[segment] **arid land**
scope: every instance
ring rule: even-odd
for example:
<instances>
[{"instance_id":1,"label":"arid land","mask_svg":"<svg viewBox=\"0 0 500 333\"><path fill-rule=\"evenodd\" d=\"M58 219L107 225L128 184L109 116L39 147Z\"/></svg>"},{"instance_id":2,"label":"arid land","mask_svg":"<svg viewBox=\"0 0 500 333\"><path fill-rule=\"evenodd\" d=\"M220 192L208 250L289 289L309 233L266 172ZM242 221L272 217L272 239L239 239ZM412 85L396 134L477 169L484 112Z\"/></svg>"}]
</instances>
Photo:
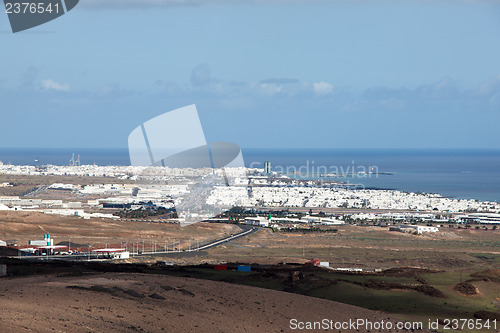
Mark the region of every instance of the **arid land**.
<instances>
[{"instance_id":1,"label":"arid land","mask_svg":"<svg viewBox=\"0 0 500 333\"><path fill-rule=\"evenodd\" d=\"M384 318L389 317L415 321L442 320L456 318L491 320L500 317L500 231L443 226L438 233L418 235L389 231L388 227L343 225L326 227L331 232L285 232L264 228L253 234L198 253L137 256L97 268L85 263L72 263L60 269L47 262L6 262L8 275L0 280L0 318L5 331L51 331L78 332L99 331L254 332L288 332L290 318L301 317L303 321L329 318L341 320L357 317ZM164 247L187 249L195 244L221 238L242 231L237 224L215 223L200 223L186 227L170 223L63 216L26 211L0 211L0 240L17 240L19 246L27 246L29 240L41 238L43 234L50 233L56 244L70 244L73 251L86 251L87 246L98 247L143 244L147 250ZM17 179L18 185L1 189L14 192L1 195L22 195L36 188L44 177ZM329 263L330 268L305 268L304 263L316 258ZM156 267L157 260L168 260L180 265L172 269ZM82 179L48 179L46 185L56 182L82 184ZM237 272L237 264L252 264L252 273ZM212 264L229 263L229 271L214 271ZM364 270L360 272L339 271L335 268ZM46 192L45 197L58 196L61 192ZM100 183L110 182L104 178L88 180ZM492 330L460 330L466 332ZM62 198L69 202L75 198Z\"/></svg>"}]
</instances>

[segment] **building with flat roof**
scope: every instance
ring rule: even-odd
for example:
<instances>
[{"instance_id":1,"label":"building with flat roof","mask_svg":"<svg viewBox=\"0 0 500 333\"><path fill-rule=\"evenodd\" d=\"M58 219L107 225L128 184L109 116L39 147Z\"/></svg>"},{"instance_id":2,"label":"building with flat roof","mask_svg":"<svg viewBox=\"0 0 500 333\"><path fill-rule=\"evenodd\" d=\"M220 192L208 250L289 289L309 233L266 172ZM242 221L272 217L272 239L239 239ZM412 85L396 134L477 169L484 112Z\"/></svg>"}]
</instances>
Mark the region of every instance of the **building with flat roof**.
<instances>
[{"instance_id":1,"label":"building with flat roof","mask_svg":"<svg viewBox=\"0 0 500 333\"><path fill-rule=\"evenodd\" d=\"M245 220L245 224L254 226L267 227L269 226L269 220L264 217L246 217Z\"/></svg>"},{"instance_id":2,"label":"building with flat roof","mask_svg":"<svg viewBox=\"0 0 500 333\"><path fill-rule=\"evenodd\" d=\"M439 230L439 228L431 226L411 225L404 225L399 227L399 230L403 232L409 232L413 233L414 232L418 234L421 234L429 232L438 232Z\"/></svg>"},{"instance_id":3,"label":"building with flat roof","mask_svg":"<svg viewBox=\"0 0 500 333\"><path fill-rule=\"evenodd\" d=\"M53 239L51 239L50 234L44 234L44 239L42 240L29 240L29 245L34 246L53 246Z\"/></svg>"}]
</instances>

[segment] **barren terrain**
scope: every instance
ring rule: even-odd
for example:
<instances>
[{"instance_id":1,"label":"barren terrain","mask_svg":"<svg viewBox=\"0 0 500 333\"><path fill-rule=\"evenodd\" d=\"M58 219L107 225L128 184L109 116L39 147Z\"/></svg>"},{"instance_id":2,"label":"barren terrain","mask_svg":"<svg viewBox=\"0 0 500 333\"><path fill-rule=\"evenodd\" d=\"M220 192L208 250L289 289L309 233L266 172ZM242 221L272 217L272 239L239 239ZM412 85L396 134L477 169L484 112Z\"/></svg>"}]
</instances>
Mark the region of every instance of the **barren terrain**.
<instances>
[{"instance_id":1,"label":"barren terrain","mask_svg":"<svg viewBox=\"0 0 500 333\"><path fill-rule=\"evenodd\" d=\"M349 319L362 318L373 321L388 320L387 315L345 304L289 293L218 282L179 277L137 274L107 273L103 274L77 277L37 276L4 280L0 280L0 319L3 332L162 332L290 332L290 319L294 318L300 321L320 321L325 318L336 321L349 321Z\"/></svg>"},{"instance_id":2,"label":"barren terrain","mask_svg":"<svg viewBox=\"0 0 500 333\"><path fill-rule=\"evenodd\" d=\"M178 224L130 221L126 220L96 219L85 219L74 216L68 216L50 215L36 212L22 211L0 211L0 239L5 240L16 239L19 245L27 245L28 240L42 239L44 234L50 233L55 243L71 241L76 249L76 244L83 244L98 247L106 244L119 245L123 242L129 244L144 241L146 248L151 247L152 242L156 241L158 249L162 249L167 241L170 247L173 243L181 240L185 247L196 243L216 239L242 230L235 225L206 223L199 223L181 228Z\"/></svg>"}]
</instances>

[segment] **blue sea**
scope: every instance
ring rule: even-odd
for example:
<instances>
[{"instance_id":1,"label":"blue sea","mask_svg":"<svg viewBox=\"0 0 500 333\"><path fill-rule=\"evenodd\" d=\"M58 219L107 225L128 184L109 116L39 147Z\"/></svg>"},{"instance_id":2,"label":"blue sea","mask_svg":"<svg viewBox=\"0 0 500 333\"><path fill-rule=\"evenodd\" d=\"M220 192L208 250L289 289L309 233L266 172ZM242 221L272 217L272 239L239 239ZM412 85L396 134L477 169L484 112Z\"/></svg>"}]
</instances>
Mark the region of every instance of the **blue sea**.
<instances>
[{"instance_id":1,"label":"blue sea","mask_svg":"<svg viewBox=\"0 0 500 333\"><path fill-rule=\"evenodd\" d=\"M500 202L500 150L463 150L385 149L243 149L245 164L250 167L264 168L264 161L270 161L273 170L287 172L291 177L336 180L357 184L361 184L367 188L390 189L412 192L438 193L447 197L483 200ZM27 149L0 149L0 161L13 164L34 165L52 164L57 165L67 165L73 154L80 155L81 164L114 165L130 165L127 149ZM337 178L331 175L338 174Z\"/></svg>"}]
</instances>

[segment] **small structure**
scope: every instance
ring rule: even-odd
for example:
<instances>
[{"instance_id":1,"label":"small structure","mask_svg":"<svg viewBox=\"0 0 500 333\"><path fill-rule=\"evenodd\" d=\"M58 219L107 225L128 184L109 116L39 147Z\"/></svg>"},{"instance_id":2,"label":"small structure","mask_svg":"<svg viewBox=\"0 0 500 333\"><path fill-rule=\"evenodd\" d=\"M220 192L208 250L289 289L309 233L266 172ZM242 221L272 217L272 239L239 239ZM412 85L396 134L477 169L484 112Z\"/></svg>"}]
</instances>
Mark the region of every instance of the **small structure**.
<instances>
[{"instance_id":1,"label":"small structure","mask_svg":"<svg viewBox=\"0 0 500 333\"><path fill-rule=\"evenodd\" d=\"M55 254L57 250L61 250L66 249L69 247L63 245L59 246L47 245L49 246L43 246L36 248L34 254L37 255L53 255Z\"/></svg>"},{"instance_id":2,"label":"small structure","mask_svg":"<svg viewBox=\"0 0 500 333\"><path fill-rule=\"evenodd\" d=\"M5 247L3 246L7 246L7 242L0 240L0 246Z\"/></svg>"},{"instance_id":3,"label":"small structure","mask_svg":"<svg viewBox=\"0 0 500 333\"><path fill-rule=\"evenodd\" d=\"M319 223L321 221L321 217L311 216L308 215L304 216L300 219L306 223Z\"/></svg>"},{"instance_id":4,"label":"small structure","mask_svg":"<svg viewBox=\"0 0 500 333\"><path fill-rule=\"evenodd\" d=\"M306 266L313 266L317 267L320 266L321 261L319 260L321 259L315 259L311 260L305 263Z\"/></svg>"},{"instance_id":5,"label":"small structure","mask_svg":"<svg viewBox=\"0 0 500 333\"><path fill-rule=\"evenodd\" d=\"M214 265L214 270L227 270L227 265L225 264L221 264L217 265Z\"/></svg>"},{"instance_id":6,"label":"small structure","mask_svg":"<svg viewBox=\"0 0 500 333\"><path fill-rule=\"evenodd\" d=\"M124 252L115 253L113 257L115 259L129 259L130 257L130 252L128 251L122 251Z\"/></svg>"},{"instance_id":7,"label":"small structure","mask_svg":"<svg viewBox=\"0 0 500 333\"><path fill-rule=\"evenodd\" d=\"M103 256L107 259L126 259L130 258L130 252L126 251L126 249L122 248L107 248L103 249L96 249L91 251L94 252L98 255L99 258L99 255Z\"/></svg>"},{"instance_id":8,"label":"small structure","mask_svg":"<svg viewBox=\"0 0 500 333\"><path fill-rule=\"evenodd\" d=\"M404 225L399 228L401 232L407 232L421 234L429 232L438 232L439 230L439 228L430 226L412 225Z\"/></svg>"},{"instance_id":9,"label":"small structure","mask_svg":"<svg viewBox=\"0 0 500 333\"><path fill-rule=\"evenodd\" d=\"M42 240L29 240L29 245L34 246L53 246L53 239L51 239L50 234L44 234L44 239Z\"/></svg>"},{"instance_id":10,"label":"small structure","mask_svg":"<svg viewBox=\"0 0 500 333\"><path fill-rule=\"evenodd\" d=\"M251 266L245 265L239 265L238 267L238 271L245 272L251 272Z\"/></svg>"},{"instance_id":11,"label":"small structure","mask_svg":"<svg viewBox=\"0 0 500 333\"><path fill-rule=\"evenodd\" d=\"M4 241L7 243L7 246L18 246L18 241L16 240L8 240Z\"/></svg>"},{"instance_id":12,"label":"small structure","mask_svg":"<svg viewBox=\"0 0 500 333\"><path fill-rule=\"evenodd\" d=\"M320 223L323 225L343 225L346 223L342 220L326 218L322 218L319 222Z\"/></svg>"},{"instance_id":13,"label":"small structure","mask_svg":"<svg viewBox=\"0 0 500 333\"><path fill-rule=\"evenodd\" d=\"M269 226L269 220L264 217L246 217L245 220L245 224L254 226L267 227Z\"/></svg>"},{"instance_id":14,"label":"small structure","mask_svg":"<svg viewBox=\"0 0 500 333\"><path fill-rule=\"evenodd\" d=\"M500 224L500 214L494 213L469 213L471 214L455 216L455 220L456 219L458 223L473 223L496 224Z\"/></svg>"}]
</instances>

